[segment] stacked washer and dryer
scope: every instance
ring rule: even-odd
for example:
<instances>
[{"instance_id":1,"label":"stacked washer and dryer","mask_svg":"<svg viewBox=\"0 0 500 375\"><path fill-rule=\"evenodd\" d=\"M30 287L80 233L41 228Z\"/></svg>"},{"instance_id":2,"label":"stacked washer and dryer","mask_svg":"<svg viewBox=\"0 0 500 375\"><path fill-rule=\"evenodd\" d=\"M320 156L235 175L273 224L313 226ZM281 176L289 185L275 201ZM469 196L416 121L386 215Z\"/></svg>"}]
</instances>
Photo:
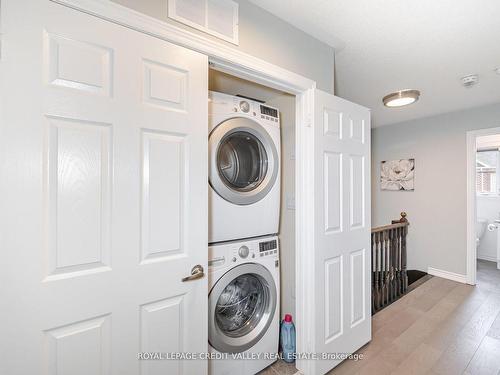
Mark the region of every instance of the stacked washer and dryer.
<instances>
[{"instance_id":1,"label":"stacked washer and dryer","mask_svg":"<svg viewBox=\"0 0 500 375\"><path fill-rule=\"evenodd\" d=\"M235 374L253 375L276 360L271 354L277 354L279 341L279 305L280 297L279 276L279 253L278 238L280 206L280 126L279 111L260 102L216 92L209 92L209 304L209 348L212 353L221 353L226 359L209 360L209 371L210 375Z\"/></svg>"}]
</instances>

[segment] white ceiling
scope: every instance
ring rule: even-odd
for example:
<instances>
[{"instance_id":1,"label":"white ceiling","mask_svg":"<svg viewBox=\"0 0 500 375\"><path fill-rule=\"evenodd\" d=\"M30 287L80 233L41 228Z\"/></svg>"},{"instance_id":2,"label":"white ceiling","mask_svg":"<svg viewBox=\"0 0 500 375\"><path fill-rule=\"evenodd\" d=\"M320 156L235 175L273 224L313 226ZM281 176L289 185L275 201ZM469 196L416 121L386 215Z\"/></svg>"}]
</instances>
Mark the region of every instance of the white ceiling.
<instances>
[{"instance_id":1,"label":"white ceiling","mask_svg":"<svg viewBox=\"0 0 500 375\"><path fill-rule=\"evenodd\" d=\"M500 101L500 77L493 69L500 66L500 0L299 0L249 0L254 3L308 33L336 48L336 94L372 109L373 127L489 104ZM405 108L385 108L382 104L382 97L391 92L407 88L419 89L422 93L420 100L415 104ZM468 89L461 86L460 77L473 73L479 74L479 85Z\"/></svg>"}]
</instances>

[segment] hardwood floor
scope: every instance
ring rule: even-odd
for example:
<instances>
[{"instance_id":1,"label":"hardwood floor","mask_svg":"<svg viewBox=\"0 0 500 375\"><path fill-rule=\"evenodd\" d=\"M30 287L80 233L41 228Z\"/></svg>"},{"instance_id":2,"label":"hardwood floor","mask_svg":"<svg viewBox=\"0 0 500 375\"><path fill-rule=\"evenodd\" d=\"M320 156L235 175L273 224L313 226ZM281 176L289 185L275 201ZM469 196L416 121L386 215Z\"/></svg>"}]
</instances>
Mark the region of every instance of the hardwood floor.
<instances>
[{"instance_id":1,"label":"hardwood floor","mask_svg":"<svg viewBox=\"0 0 500 375\"><path fill-rule=\"evenodd\" d=\"M297 373L298 372L296 368L295 367L294 363L287 363L282 360L278 360L273 364L260 372L256 375L293 375Z\"/></svg>"},{"instance_id":2,"label":"hardwood floor","mask_svg":"<svg viewBox=\"0 0 500 375\"><path fill-rule=\"evenodd\" d=\"M473 375L478 374L500 374L500 272L492 262L478 261L478 279L475 287L436 277L430 279L373 317L373 340L357 352L364 355L363 359L358 361L346 361L329 373L330 375L365 374L373 375L404 374L456 375L461 374Z\"/></svg>"}]
</instances>

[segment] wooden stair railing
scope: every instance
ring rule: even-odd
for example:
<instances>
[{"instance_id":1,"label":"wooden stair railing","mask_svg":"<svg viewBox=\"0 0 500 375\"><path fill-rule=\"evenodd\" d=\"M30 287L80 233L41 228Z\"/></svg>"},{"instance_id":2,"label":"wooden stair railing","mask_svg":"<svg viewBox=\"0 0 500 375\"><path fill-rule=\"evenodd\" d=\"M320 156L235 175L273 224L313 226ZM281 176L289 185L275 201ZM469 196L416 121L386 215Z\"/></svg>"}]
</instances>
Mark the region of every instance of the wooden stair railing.
<instances>
[{"instance_id":1,"label":"wooden stair railing","mask_svg":"<svg viewBox=\"0 0 500 375\"><path fill-rule=\"evenodd\" d=\"M406 238L408 231L409 222L406 218L406 213L402 211L400 220L393 220L392 224L373 228L371 232L372 260L372 314L373 314L390 304L406 293L408 286L407 267Z\"/></svg>"}]
</instances>

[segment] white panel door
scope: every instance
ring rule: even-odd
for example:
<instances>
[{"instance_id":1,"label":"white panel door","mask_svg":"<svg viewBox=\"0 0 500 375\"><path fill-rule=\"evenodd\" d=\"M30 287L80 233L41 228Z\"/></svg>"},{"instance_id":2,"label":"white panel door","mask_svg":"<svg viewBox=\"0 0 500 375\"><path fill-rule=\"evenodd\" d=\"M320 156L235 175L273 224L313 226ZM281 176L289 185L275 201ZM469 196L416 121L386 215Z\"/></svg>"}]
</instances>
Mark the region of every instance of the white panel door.
<instances>
[{"instance_id":1,"label":"white panel door","mask_svg":"<svg viewBox=\"0 0 500 375\"><path fill-rule=\"evenodd\" d=\"M172 44L45 0L30 1L6 0L2 2L1 121L1 225L2 257L0 275L1 300L0 373L12 375L205 374L208 365L205 361L138 360L138 352L207 352L207 277L182 282L196 264L207 270L207 57Z\"/></svg>"},{"instance_id":2,"label":"white panel door","mask_svg":"<svg viewBox=\"0 0 500 375\"><path fill-rule=\"evenodd\" d=\"M314 98L315 106L315 168L315 219L314 289L315 296L314 353L352 353L365 344L371 339L371 303L370 196L370 113L367 109L316 89ZM341 362L334 359L325 359L314 363L316 374L323 374Z\"/></svg>"}]
</instances>

